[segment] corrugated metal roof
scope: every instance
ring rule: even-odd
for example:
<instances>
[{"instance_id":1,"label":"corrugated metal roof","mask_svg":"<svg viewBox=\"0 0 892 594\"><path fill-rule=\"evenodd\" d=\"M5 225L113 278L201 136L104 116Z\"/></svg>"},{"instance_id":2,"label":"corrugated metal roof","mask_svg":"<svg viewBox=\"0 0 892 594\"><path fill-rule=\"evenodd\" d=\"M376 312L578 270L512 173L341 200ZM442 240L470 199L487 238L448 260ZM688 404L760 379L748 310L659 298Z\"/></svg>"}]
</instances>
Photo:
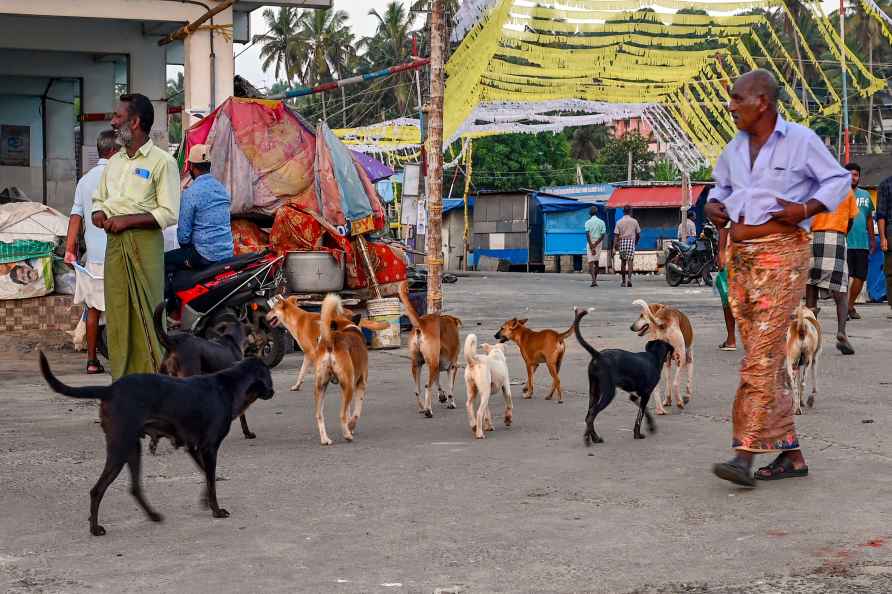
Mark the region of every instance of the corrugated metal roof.
<instances>
[{"instance_id":1,"label":"corrugated metal roof","mask_svg":"<svg viewBox=\"0 0 892 594\"><path fill-rule=\"evenodd\" d=\"M635 208L680 208L682 204L682 189L680 185L672 185L670 186L626 187L619 187L614 191L607 204L607 208L621 208L627 204ZM691 203L695 204L704 190L705 185L691 185Z\"/></svg>"}]
</instances>

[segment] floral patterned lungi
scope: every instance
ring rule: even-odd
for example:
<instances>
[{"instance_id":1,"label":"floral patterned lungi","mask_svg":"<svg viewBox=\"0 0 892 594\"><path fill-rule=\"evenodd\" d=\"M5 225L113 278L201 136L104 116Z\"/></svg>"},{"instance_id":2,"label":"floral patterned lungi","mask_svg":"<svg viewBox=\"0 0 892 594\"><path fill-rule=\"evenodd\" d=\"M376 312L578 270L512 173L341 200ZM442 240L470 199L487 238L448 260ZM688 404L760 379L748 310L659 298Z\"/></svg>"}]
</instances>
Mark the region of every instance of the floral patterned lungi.
<instances>
[{"instance_id":1,"label":"floral patterned lungi","mask_svg":"<svg viewBox=\"0 0 892 594\"><path fill-rule=\"evenodd\" d=\"M800 229L796 233L770 235L759 239L732 243L729 264L729 302L740 331L745 352L740 372L740 381L733 407L733 448L758 453L799 449L794 422L792 393L785 370L785 336L794 311L804 294L811 251L809 235Z\"/></svg>"}]
</instances>

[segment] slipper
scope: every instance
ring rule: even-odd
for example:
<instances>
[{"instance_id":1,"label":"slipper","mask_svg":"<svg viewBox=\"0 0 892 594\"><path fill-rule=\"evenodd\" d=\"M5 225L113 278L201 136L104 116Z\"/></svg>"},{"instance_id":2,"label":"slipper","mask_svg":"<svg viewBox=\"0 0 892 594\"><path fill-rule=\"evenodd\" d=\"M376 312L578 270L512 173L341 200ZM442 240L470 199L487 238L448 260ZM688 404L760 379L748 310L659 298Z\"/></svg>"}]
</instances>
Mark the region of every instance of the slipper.
<instances>
[{"instance_id":1,"label":"slipper","mask_svg":"<svg viewBox=\"0 0 892 594\"><path fill-rule=\"evenodd\" d=\"M734 459L728 462L713 464L713 471L716 476L720 478L741 486L748 487L756 487L756 481L750 473L748 469L738 464Z\"/></svg>"},{"instance_id":2,"label":"slipper","mask_svg":"<svg viewBox=\"0 0 892 594\"><path fill-rule=\"evenodd\" d=\"M96 374L101 374L106 372L104 368L98 359L87 360L86 373L91 375Z\"/></svg>"},{"instance_id":3,"label":"slipper","mask_svg":"<svg viewBox=\"0 0 892 594\"><path fill-rule=\"evenodd\" d=\"M855 351L846 337L842 338L841 339L838 335L837 339L836 348L844 355L853 355Z\"/></svg>"},{"instance_id":4,"label":"slipper","mask_svg":"<svg viewBox=\"0 0 892 594\"><path fill-rule=\"evenodd\" d=\"M779 480L787 478L804 477L808 475L808 466L796 470L791 461L785 456L781 455L770 464L757 470L754 477L757 480L768 481Z\"/></svg>"},{"instance_id":5,"label":"slipper","mask_svg":"<svg viewBox=\"0 0 892 594\"><path fill-rule=\"evenodd\" d=\"M851 320L858 320L862 319L862 316L854 309L852 309L848 314L848 319Z\"/></svg>"},{"instance_id":6,"label":"slipper","mask_svg":"<svg viewBox=\"0 0 892 594\"><path fill-rule=\"evenodd\" d=\"M724 351L736 351L737 349L736 344L735 346L731 346L726 343L728 342L724 342L718 346L719 350Z\"/></svg>"}]
</instances>

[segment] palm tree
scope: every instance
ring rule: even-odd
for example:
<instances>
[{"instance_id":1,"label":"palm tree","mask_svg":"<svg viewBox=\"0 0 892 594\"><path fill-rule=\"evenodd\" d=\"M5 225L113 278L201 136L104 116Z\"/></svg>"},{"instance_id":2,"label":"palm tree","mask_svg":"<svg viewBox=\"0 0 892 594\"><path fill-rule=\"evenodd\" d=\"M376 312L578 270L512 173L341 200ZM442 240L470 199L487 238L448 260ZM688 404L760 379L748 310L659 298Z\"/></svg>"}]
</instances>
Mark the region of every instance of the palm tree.
<instances>
[{"instance_id":1,"label":"palm tree","mask_svg":"<svg viewBox=\"0 0 892 594\"><path fill-rule=\"evenodd\" d=\"M860 3L854 3L853 8L853 14L847 18L849 25L847 32L847 39L854 38L854 45L863 58L866 53L868 69L874 75L875 51L882 51L882 36L880 30L880 25L876 18L866 12ZM868 154L872 152L873 114L874 108L874 97L872 93L868 100L868 110L866 116L866 146ZM888 6L888 2L880 2L884 4Z\"/></svg>"},{"instance_id":2,"label":"palm tree","mask_svg":"<svg viewBox=\"0 0 892 594\"><path fill-rule=\"evenodd\" d=\"M406 62L411 58L411 31L414 20L414 16L404 8L401 2L393 1L386 6L383 15L373 8L368 14L376 18L378 23L375 35L364 41L368 49L367 56L374 68L383 68ZM401 73L396 76L397 83L395 88L379 94L379 103L389 103L394 104L399 115L405 113L411 96L411 74ZM383 91L383 86L379 82L376 86Z\"/></svg>"},{"instance_id":3,"label":"palm tree","mask_svg":"<svg viewBox=\"0 0 892 594\"><path fill-rule=\"evenodd\" d=\"M286 81L290 84L294 75L290 47L294 39L297 14L295 9L286 7L278 10L278 12L268 8L263 11L263 17L268 33L253 36L253 43L262 43L262 48L260 53L262 70L266 72L274 64L274 77L279 80L280 73L284 74Z\"/></svg>"},{"instance_id":4,"label":"palm tree","mask_svg":"<svg viewBox=\"0 0 892 594\"><path fill-rule=\"evenodd\" d=\"M328 9L324 10L304 10L296 18L297 34L288 47L289 54L298 78L303 85L314 86L324 81L332 79L334 74L341 74L343 65L355 51L351 44L355 38L347 25L348 17L346 11ZM320 97L324 120L326 108L325 97L323 93Z\"/></svg>"},{"instance_id":5,"label":"palm tree","mask_svg":"<svg viewBox=\"0 0 892 594\"><path fill-rule=\"evenodd\" d=\"M184 76L183 72L177 72L177 79L168 79L166 87L166 94L168 106L182 107L184 104ZM170 143L175 144L181 142L182 138L182 114L169 118L168 130Z\"/></svg>"}]
</instances>

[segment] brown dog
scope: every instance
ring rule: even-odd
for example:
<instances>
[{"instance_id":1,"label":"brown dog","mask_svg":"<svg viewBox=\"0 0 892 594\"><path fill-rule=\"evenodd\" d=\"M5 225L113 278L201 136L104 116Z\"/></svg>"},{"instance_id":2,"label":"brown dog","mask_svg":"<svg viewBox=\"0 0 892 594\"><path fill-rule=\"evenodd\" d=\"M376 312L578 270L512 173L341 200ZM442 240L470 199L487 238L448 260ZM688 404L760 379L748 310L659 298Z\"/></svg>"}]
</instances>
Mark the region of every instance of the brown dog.
<instances>
[{"instance_id":1,"label":"brown dog","mask_svg":"<svg viewBox=\"0 0 892 594\"><path fill-rule=\"evenodd\" d=\"M457 364L460 352L459 337L459 328L462 324L458 318L445 314L429 314L419 317L416 311L409 300L408 289L408 282L403 282L400 287L400 298L413 327L409 340L409 350L411 362L411 373L416 386L416 400L419 411L428 418L432 417L432 401L431 388L436 382L440 403L446 403L448 408L454 409L454 387L458 368ZM425 390L424 401L420 399L421 385L421 368L424 364L428 366L428 379ZM442 370L451 374L448 395L441 389L439 377Z\"/></svg>"},{"instance_id":2,"label":"brown dog","mask_svg":"<svg viewBox=\"0 0 892 594\"><path fill-rule=\"evenodd\" d=\"M551 400L556 391L558 395L558 403L563 403L563 395L559 375L561 364L566 349L564 340L573 332L573 326L562 333L549 329L538 331L532 330L526 327L527 319L512 318L504 323L495 335L496 339L502 342L513 341L517 344L526 365L528 378L527 383L523 390L525 400L533 397L533 376L540 363L545 363L552 378L552 388L545 400Z\"/></svg>"},{"instance_id":3,"label":"brown dog","mask_svg":"<svg viewBox=\"0 0 892 594\"><path fill-rule=\"evenodd\" d=\"M326 431L323 411L325 394L328 384L334 380L340 385L342 394L340 416L343 438L348 441L353 441L353 434L361 414L368 380L368 354L364 337L359 327L351 324L340 330L333 330L332 326L338 318L343 316L340 297L335 294L328 294L323 301L320 319L320 338L313 357L315 364L315 416L322 446L333 444Z\"/></svg>"},{"instance_id":4,"label":"brown dog","mask_svg":"<svg viewBox=\"0 0 892 594\"><path fill-rule=\"evenodd\" d=\"M634 300L633 305L637 305L643 309L638 319L629 328L641 336L647 335L651 340L662 340L670 344L674 349L674 353L664 366L665 373L666 397L662 402L658 388L656 400L657 415L666 415L665 406L671 406L673 390L677 407L681 409L689 402L693 394L694 361L692 348L694 341L694 333L689 318L679 310L662 304L647 304L644 300ZM687 367L688 379L685 398L681 399L679 377L682 367ZM677 365L673 381L670 385L669 378L673 361Z\"/></svg>"},{"instance_id":5,"label":"brown dog","mask_svg":"<svg viewBox=\"0 0 892 594\"><path fill-rule=\"evenodd\" d=\"M265 317L272 327L282 324L297 342L304 354L302 364L295 384L291 386L290 390L297 391L301 389L306 373L314 362L316 350L320 335L320 314L304 310L299 306L297 298L293 296L286 298L278 296L270 300L270 310ZM349 326L354 325L372 330L383 330L388 327L387 323L362 320L357 322L339 314L334 318L335 330L344 331Z\"/></svg>"}]
</instances>

